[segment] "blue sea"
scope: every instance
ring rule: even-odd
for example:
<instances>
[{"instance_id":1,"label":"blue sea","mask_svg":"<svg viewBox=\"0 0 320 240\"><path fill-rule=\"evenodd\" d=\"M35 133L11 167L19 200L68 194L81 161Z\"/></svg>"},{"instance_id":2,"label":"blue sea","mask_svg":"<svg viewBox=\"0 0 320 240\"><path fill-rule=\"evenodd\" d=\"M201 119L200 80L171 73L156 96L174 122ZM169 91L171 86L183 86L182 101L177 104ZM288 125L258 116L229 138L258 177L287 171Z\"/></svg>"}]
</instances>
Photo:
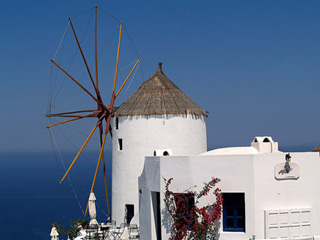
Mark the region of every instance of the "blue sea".
<instances>
[{"instance_id":1,"label":"blue sea","mask_svg":"<svg viewBox=\"0 0 320 240\"><path fill-rule=\"evenodd\" d=\"M70 226L70 219L84 218L82 211L79 204L85 209L94 173L96 161L95 155L86 157L91 161L87 161L81 158L70 174L71 182L67 179L61 184L58 183L64 171L61 165L61 161L55 158L52 152L47 153L0 153L0 206L1 210L0 219L0 239L21 240L50 239L51 223L56 222L65 226ZM99 169L96 186L94 191L97 198L97 217L98 221L106 221L107 217L107 211L102 169ZM111 154L108 152L107 157L108 189L110 201L111 203ZM67 167L72 158L71 153L68 160ZM65 235L60 238L66 239ZM85 219L89 220L88 215Z\"/></svg>"}]
</instances>

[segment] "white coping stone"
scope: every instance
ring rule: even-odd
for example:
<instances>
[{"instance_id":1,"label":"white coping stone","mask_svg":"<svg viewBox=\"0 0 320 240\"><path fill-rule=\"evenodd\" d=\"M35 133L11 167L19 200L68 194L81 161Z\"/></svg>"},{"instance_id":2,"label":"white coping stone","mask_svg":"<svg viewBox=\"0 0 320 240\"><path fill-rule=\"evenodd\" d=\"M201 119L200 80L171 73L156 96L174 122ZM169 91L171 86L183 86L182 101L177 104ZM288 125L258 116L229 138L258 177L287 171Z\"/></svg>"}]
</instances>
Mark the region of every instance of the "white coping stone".
<instances>
[{"instance_id":1,"label":"white coping stone","mask_svg":"<svg viewBox=\"0 0 320 240\"><path fill-rule=\"evenodd\" d=\"M259 154L259 152L256 148L252 147L230 147L226 148L221 148L213 150L203 153L199 154L199 156L203 156L218 155L229 155L248 154Z\"/></svg>"}]
</instances>

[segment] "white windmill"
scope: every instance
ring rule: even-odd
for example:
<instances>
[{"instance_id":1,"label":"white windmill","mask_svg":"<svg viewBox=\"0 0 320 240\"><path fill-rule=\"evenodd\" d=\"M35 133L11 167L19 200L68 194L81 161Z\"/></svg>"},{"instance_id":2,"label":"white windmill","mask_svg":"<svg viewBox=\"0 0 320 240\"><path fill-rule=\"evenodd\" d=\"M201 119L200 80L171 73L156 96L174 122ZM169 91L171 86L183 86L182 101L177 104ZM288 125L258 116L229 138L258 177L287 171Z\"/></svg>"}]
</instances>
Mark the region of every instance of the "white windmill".
<instances>
[{"instance_id":1,"label":"white windmill","mask_svg":"<svg viewBox=\"0 0 320 240\"><path fill-rule=\"evenodd\" d=\"M207 112L202 109L184 93L168 78L164 74L162 70L162 63L159 63L159 67L153 76L143 83L136 92L116 110L113 123L112 156L112 218L118 222L129 222L134 215L135 222L137 222L139 209L138 202L139 197L138 182L138 178L142 172L144 163L145 156L164 155L195 155L207 151L206 128L206 122Z\"/></svg>"}]
</instances>

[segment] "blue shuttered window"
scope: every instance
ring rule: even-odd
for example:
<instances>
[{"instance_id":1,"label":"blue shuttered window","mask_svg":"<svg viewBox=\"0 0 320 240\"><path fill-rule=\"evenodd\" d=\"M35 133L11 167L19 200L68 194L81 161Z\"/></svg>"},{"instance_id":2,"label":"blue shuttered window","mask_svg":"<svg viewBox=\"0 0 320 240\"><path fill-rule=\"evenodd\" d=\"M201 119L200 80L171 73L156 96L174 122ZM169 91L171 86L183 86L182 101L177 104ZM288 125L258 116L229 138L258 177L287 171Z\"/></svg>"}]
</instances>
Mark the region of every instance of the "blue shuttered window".
<instances>
[{"instance_id":1,"label":"blue shuttered window","mask_svg":"<svg viewBox=\"0 0 320 240\"><path fill-rule=\"evenodd\" d=\"M223 231L228 232L245 232L245 202L244 193L223 193Z\"/></svg>"}]
</instances>

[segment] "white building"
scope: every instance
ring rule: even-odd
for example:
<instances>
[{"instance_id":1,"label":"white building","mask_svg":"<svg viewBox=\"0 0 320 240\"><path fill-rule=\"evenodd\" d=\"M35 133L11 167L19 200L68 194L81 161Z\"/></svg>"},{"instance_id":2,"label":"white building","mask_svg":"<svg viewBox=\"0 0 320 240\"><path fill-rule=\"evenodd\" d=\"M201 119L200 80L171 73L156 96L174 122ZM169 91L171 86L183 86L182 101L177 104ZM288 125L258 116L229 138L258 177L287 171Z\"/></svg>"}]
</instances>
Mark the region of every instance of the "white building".
<instances>
[{"instance_id":1,"label":"white building","mask_svg":"<svg viewBox=\"0 0 320 240\"><path fill-rule=\"evenodd\" d=\"M145 159L145 156L164 155L196 155L201 153L207 151L206 132L206 125L205 120L207 113L196 104L186 95L170 80L165 76L159 62L159 67L154 75L142 84L138 90L125 102L119 107L115 113L113 128L112 157L112 217L118 224L129 221L133 217L132 221L138 223L139 219L139 205L138 178L142 172Z\"/></svg>"},{"instance_id":2,"label":"white building","mask_svg":"<svg viewBox=\"0 0 320 240\"><path fill-rule=\"evenodd\" d=\"M170 227L168 223L168 214L164 206L164 183L163 178L174 178L172 185L172 190L178 193L196 185L195 190L200 190L204 182L209 182L213 176L221 179L219 186L222 190L224 199L223 212L220 229L220 240L247 240L255 235L257 239L309 239L320 235L320 162L318 153L290 153L292 161L286 164L286 153L278 151L278 143L273 141L271 137L255 137L250 147L239 147L218 149L207 152L206 133L206 126L205 119L208 114L182 92L177 86L164 75L160 63L157 71L151 78L144 82L134 94L116 110L113 127L112 172L112 217L118 224L124 222L139 223L142 240L168 239L170 235ZM203 204L207 204L215 200L208 198Z\"/></svg>"},{"instance_id":3,"label":"white building","mask_svg":"<svg viewBox=\"0 0 320 240\"><path fill-rule=\"evenodd\" d=\"M220 240L247 240L255 235L257 239L314 239L319 239L320 233L320 168L319 154L311 152L301 153L290 153L291 159L288 172L285 171L286 153L278 151L278 144L269 137L256 137L249 147L241 147L217 149L197 155L146 157L143 172L139 178L140 198L140 223L141 239L168 239L170 228L167 224L168 214L163 203L165 183L162 178L173 178L171 189L175 192L181 192L197 184L196 190L200 190L204 182L209 182L213 176L222 179L218 186L222 189L224 200L220 231ZM214 199L207 198L206 204Z\"/></svg>"}]
</instances>

